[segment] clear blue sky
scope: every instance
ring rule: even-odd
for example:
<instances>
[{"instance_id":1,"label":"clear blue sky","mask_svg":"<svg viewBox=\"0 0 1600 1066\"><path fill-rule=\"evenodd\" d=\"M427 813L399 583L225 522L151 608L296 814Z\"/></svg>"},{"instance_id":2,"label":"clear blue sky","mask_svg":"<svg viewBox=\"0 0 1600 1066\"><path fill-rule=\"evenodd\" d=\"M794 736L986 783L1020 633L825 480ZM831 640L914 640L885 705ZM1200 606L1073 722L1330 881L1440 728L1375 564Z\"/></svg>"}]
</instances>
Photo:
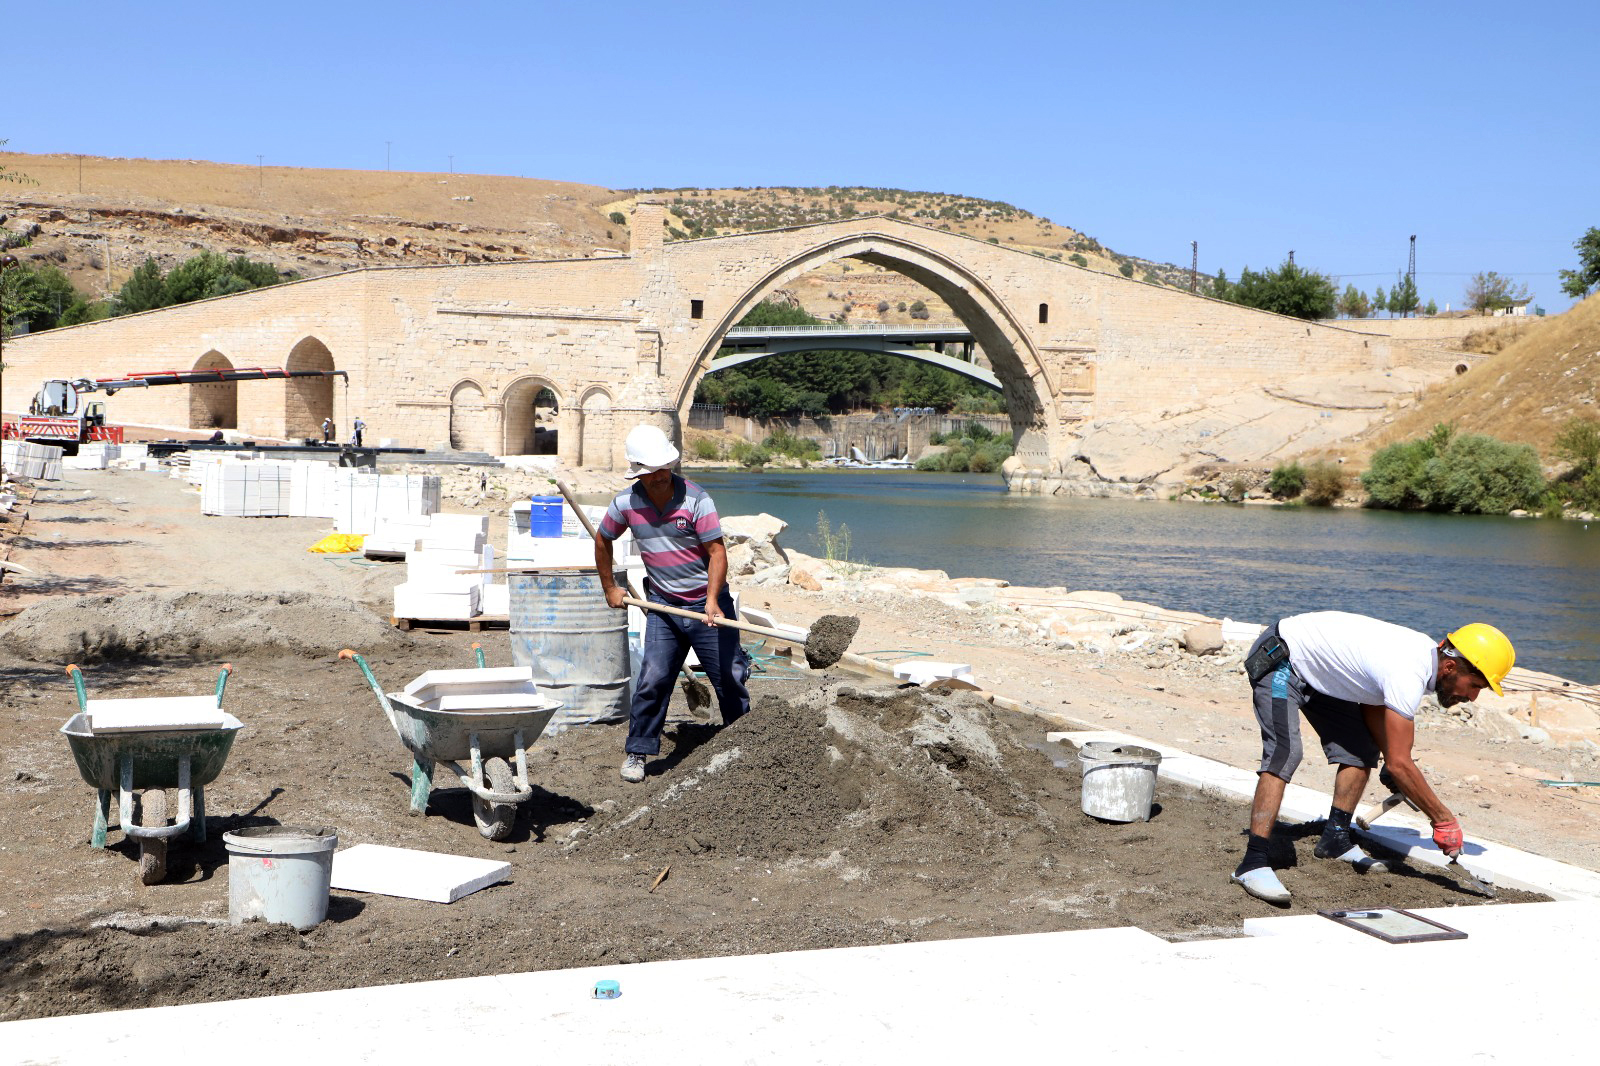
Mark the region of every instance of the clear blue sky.
<instances>
[{"instance_id":1,"label":"clear blue sky","mask_svg":"<svg viewBox=\"0 0 1600 1066\"><path fill-rule=\"evenodd\" d=\"M1293 248L1297 263L1371 287L1392 285L1416 233L1420 296L1459 307L1468 274L1491 269L1523 282L1548 311L1567 308L1555 271L1577 265L1571 243L1600 220L1600 140L1595 134L1600 6L1589 0L1517 3L1119 3L1034 2L586 3L331 0L238 5L173 0L147 7L96 0L66 5L15 3L6 11L8 101L0 129L11 150L209 160L314 167L383 169L414 170L502 173L619 187L862 184L945 191L1007 201L1093 235L1120 252L1185 264L1197 239L1202 270L1274 267Z\"/></svg>"}]
</instances>

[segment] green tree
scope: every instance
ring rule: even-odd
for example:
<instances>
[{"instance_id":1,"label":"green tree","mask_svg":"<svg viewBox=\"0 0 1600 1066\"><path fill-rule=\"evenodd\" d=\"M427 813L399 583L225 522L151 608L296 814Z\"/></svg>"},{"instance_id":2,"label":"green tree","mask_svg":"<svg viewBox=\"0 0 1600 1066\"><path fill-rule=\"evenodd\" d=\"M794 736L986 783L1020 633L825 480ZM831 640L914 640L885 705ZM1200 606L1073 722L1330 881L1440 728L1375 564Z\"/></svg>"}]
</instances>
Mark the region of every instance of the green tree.
<instances>
[{"instance_id":1,"label":"green tree","mask_svg":"<svg viewBox=\"0 0 1600 1066\"><path fill-rule=\"evenodd\" d=\"M1123 261L1119 267L1119 271L1125 278L1131 278L1134 272L1134 267L1131 262Z\"/></svg>"},{"instance_id":2,"label":"green tree","mask_svg":"<svg viewBox=\"0 0 1600 1066\"><path fill-rule=\"evenodd\" d=\"M169 305L165 292L163 272L153 258L148 258L136 268L120 289L114 301L117 314L129 314L158 309Z\"/></svg>"},{"instance_id":3,"label":"green tree","mask_svg":"<svg viewBox=\"0 0 1600 1066\"><path fill-rule=\"evenodd\" d=\"M1352 284L1348 284L1344 292L1340 297L1337 307L1339 313L1352 318L1365 318L1371 314L1372 308L1368 296L1359 290Z\"/></svg>"},{"instance_id":4,"label":"green tree","mask_svg":"<svg viewBox=\"0 0 1600 1066\"><path fill-rule=\"evenodd\" d=\"M1583 298L1600 283L1600 227L1591 227L1573 244L1579 259L1579 268L1575 270L1560 270L1563 292L1575 298Z\"/></svg>"},{"instance_id":5,"label":"green tree","mask_svg":"<svg viewBox=\"0 0 1600 1066\"><path fill-rule=\"evenodd\" d=\"M1426 315L1431 317L1438 315L1438 308L1436 302L1432 299L1430 299L1425 307L1424 312Z\"/></svg>"},{"instance_id":6,"label":"green tree","mask_svg":"<svg viewBox=\"0 0 1600 1066\"><path fill-rule=\"evenodd\" d=\"M1466 302L1473 310L1488 311L1508 308L1529 298L1526 285L1518 285L1511 279L1492 271L1475 273L1467 285L1465 292Z\"/></svg>"},{"instance_id":7,"label":"green tree","mask_svg":"<svg viewBox=\"0 0 1600 1066\"><path fill-rule=\"evenodd\" d=\"M1245 267L1241 272L1239 281L1229 287L1225 298L1242 305L1308 320L1333 317L1337 303L1337 295L1331 280L1322 274L1304 269L1286 259L1275 271L1257 272Z\"/></svg>"},{"instance_id":8,"label":"green tree","mask_svg":"<svg viewBox=\"0 0 1600 1066\"><path fill-rule=\"evenodd\" d=\"M1374 310L1379 311L1386 310L1388 305L1388 298L1382 286L1376 286L1374 292L1372 299Z\"/></svg>"},{"instance_id":9,"label":"green tree","mask_svg":"<svg viewBox=\"0 0 1600 1066\"><path fill-rule=\"evenodd\" d=\"M627 217L621 211L611 211L608 216L608 220L614 224L620 226L627 226Z\"/></svg>"},{"instance_id":10,"label":"green tree","mask_svg":"<svg viewBox=\"0 0 1600 1066\"><path fill-rule=\"evenodd\" d=\"M1417 310L1418 296L1414 279L1408 274L1398 274L1396 285L1390 290L1387 303L1388 308L1391 312L1404 316L1409 316Z\"/></svg>"}]
</instances>

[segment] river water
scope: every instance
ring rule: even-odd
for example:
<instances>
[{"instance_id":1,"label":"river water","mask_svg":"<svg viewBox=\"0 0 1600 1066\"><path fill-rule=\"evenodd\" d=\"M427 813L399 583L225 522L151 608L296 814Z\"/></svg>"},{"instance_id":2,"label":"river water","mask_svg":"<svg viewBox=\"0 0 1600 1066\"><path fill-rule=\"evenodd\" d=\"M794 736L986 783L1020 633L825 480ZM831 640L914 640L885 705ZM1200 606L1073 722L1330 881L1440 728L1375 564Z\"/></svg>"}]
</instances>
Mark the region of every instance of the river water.
<instances>
[{"instance_id":1,"label":"river water","mask_svg":"<svg viewBox=\"0 0 1600 1066\"><path fill-rule=\"evenodd\" d=\"M722 514L770 513L790 523L779 542L811 555L825 554L815 539L819 511L851 534L850 558L878 565L944 570L952 576L994 577L1022 585L1102 590L1165 607L1256 622L1310 610L1335 609L1370 614L1438 636L1467 621L1489 621L1506 631L1518 649L1518 665L1591 684L1600 683L1600 523L1356 510L1041 497L1008 493L997 476L881 471L774 471L758 473L690 470L689 477L711 492Z\"/></svg>"}]
</instances>

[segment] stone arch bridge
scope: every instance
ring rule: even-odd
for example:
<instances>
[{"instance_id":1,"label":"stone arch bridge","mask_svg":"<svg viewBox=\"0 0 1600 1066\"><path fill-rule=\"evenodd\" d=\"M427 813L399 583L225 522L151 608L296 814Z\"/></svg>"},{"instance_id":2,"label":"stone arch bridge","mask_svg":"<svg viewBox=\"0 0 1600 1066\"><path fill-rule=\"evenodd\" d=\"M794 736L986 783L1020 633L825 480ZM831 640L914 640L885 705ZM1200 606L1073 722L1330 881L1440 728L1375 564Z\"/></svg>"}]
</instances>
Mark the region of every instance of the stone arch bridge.
<instances>
[{"instance_id":1,"label":"stone arch bridge","mask_svg":"<svg viewBox=\"0 0 1600 1066\"><path fill-rule=\"evenodd\" d=\"M1090 420L1203 403L1294 374L1378 372L1416 356L1386 337L1303 322L1098 272L898 220L875 217L664 244L664 207L644 201L635 210L631 253L574 260L366 269L18 338L7 345L2 406L19 413L44 378L117 375L140 370L236 365L347 370L349 389L317 380L143 390L119 394L108 407L113 422L186 429L234 428L259 437L313 437L323 417L332 417L344 436L353 416L364 418L370 439L513 454L536 451L552 424L560 457L577 466L621 470L621 441L632 424L649 421L678 436L696 387L732 327L770 292L827 263L848 258L899 271L939 296L975 341L1006 401L1018 449L1012 488L1052 491L1074 463L1075 443Z\"/></svg>"}]
</instances>

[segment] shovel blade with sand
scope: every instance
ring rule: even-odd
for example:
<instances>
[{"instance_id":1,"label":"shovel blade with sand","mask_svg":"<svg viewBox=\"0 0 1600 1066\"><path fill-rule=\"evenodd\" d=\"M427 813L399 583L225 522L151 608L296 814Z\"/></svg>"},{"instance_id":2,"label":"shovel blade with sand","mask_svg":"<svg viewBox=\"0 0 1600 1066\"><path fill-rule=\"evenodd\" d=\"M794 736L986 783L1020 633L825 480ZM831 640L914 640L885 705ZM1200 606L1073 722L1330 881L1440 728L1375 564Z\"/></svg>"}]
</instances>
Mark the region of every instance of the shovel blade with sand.
<instances>
[{"instance_id":1,"label":"shovel blade with sand","mask_svg":"<svg viewBox=\"0 0 1600 1066\"><path fill-rule=\"evenodd\" d=\"M859 617L824 614L810 627L803 642L807 663L813 669L824 669L835 665L846 652L860 624ZM725 618L718 624L791 644L799 642L792 635L782 631L737 620ZM654 603L631 596L623 596L624 603L646 610L692 618L704 618L702 613ZM556 487L576 514L592 538L598 539L599 533L565 482L555 480Z\"/></svg>"}]
</instances>

